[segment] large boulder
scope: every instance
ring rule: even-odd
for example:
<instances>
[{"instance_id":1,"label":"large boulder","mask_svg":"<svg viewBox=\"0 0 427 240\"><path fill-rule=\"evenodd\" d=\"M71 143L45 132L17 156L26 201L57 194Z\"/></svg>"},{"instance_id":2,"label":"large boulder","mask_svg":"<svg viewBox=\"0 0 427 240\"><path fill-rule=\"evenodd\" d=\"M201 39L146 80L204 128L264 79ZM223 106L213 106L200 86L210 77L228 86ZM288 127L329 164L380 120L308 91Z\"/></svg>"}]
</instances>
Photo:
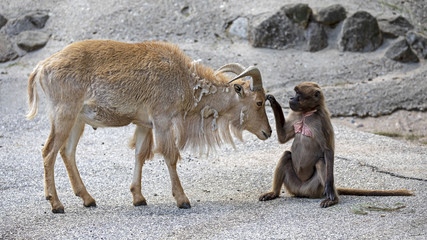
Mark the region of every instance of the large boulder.
<instances>
[{"instance_id":1,"label":"large boulder","mask_svg":"<svg viewBox=\"0 0 427 240\"><path fill-rule=\"evenodd\" d=\"M293 21L295 23L304 28L306 28L307 27L312 13L312 9L306 4L305 4L299 3L301 4L296 4L286 5L282 7L282 9L285 13L287 17Z\"/></svg>"},{"instance_id":2,"label":"large boulder","mask_svg":"<svg viewBox=\"0 0 427 240\"><path fill-rule=\"evenodd\" d=\"M417 56L412 50L405 39L403 38L402 38L395 43L386 51L385 56L393 60L406 63L413 62L419 62L419 60Z\"/></svg>"},{"instance_id":3,"label":"large boulder","mask_svg":"<svg viewBox=\"0 0 427 240\"><path fill-rule=\"evenodd\" d=\"M248 37L248 30L249 22L248 18L243 17L239 17L233 21L232 22L229 27L228 26L227 33L231 36L235 36L243 39L247 39Z\"/></svg>"},{"instance_id":4,"label":"large boulder","mask_svg":"<svg viewBox=\"0 0 427 240\"><path fill-rule=\"evenodd\" d=\"M318 22L327 25L332 25L338 23L342 21L346 18L346 11L344 7L339 4L335 4L321 9L316 13L314 15L314 19Z\"/></svg>"},{"instance_id":5,"label":"large boulder","mask_svg":"<svg viewBox=\"0 0 427 240\"><path fill-rule=\"evenodd\" d=\"M16 35L24 31L40 29L44 27L47 20L48 20L49 16L47 13L39 11L35 12L33 12L25 15L21 17L8 21L5 27L5 33L9 35Z\"/></svg>"},{"instance_id":6,"label":"large boulder","mask_svg":"<svg viewBox=\"0 0 427 240\"><path fill-rule=\"evenodd\" d=\"M301 44L304 40L304 29L300 25L296 23L287 16L286 11L288 11L287 6L284 6L277 12L271 15L263 15L253 19L250 28L249 40L253 47L262 47L276 49L283 49L296 46Z\"/></svg>"},{"instance_id":7,"label":"large boulder","mask_svg":"<svg viewBox=\"0 0 427 240\"><path fill-rule=\"evenodd\" d=\"M6 35L0 33L0 63L9 61L14 59L18 57L18 53L14 50L13 45L8 39Z\"/></svg>"},{"instance_id":8,"label":"large boulder","mask_svg":"<svg viewBox=\"0 0 427 240\"><path fill-rule=\"evenodd\" d=\"M344 51L359 52L368 52L373 51L380 47L383 41L382 33L381 32L376 18L367 12L363 11L360 11L355 13L351 16L345 20L343 27L339 44L340 50Z\"/></svg>"},{"instance_id":9,"label":"large boulder","mask_svg":"<svg viewBox=\"0 0 427 240\"><path fill-rule=\"evenodd\" d=\"M384 37L389 38L396 38L400 36L405 36L407 32L413 29L414 27L407 19L401 16L400 16L390 19L382 19L378 20L378 23Z\"/></svg>"},{"instance_id":10,"label":"large boulder","mask_svg":"<svg viewBox=\"0 0 427 240\"><path fill-rule=\"evenodd\" d=\"M305 32L305 37L307 42L306 44L306 48L305 50L312 52L320 51L328 46L328 37L324 29L323 25L314 21L311 21L308 26L308 27Z\"/></svg>"},{"instance_id":11,"label":"large boulder","mask_svg":"<svg viewBox=\"0 0 427 240\"><path fill-rule=\"evenodd\" d=\"M0 29L6 24L8 20L2 15L0 13Z\"/></svg>"},{"instance_id":12,"label":"large boulder","mask_svg":"<svg viewBox=\"0 0 427 240\"><path fill-rule=\"evenodd\" d=\"M413 49L414 49L419 56L424 59L427 59L427 37L424 35L423 34L412 31L411 31L407 33L406 38L407 41L412 48Z\"/></svg>"},{"instance_id":13,"label":"large boulder","mask_svg":"<svg viewBox=\"0 0 427 240\"><path fill-rule=\"evenodd\" d=\"M49 34L38 31L24 31L26 32L21 32L17 37L17 45L22 49L29 52L37 50L45 46L48 41L50 37L50 35Z\"/></svg>"}]
</instances>

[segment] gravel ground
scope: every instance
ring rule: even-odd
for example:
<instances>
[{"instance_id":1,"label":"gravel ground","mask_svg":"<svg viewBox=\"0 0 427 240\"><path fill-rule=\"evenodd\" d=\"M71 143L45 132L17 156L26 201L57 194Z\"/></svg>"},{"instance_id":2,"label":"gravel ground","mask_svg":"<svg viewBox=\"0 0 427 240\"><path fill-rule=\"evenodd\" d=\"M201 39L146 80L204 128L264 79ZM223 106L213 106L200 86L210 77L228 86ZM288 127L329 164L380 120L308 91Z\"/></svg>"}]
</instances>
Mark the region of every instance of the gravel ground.
<instances>
[{"instance_id":1,"label":"gravel ground","mask_svg":"<svg viewBox=\"0 0 427 240\"><path fill-rule=\"evenodd\" d=\"M269 11L275 11L285 2L276 0L259 4L254 1L135 1L102 1L2 0L0 4L1 13L10 18L31 10L40 9L49 11L50 18L43 30L53 34L46 47L9 63L0 64L0 239L255 239L427 239L427 215L426 202L427 178L426 145L397 140L364 132L335 120L336 142L335 179L337 187L380 189L412 189L416 195L411 197L368 197L342 196L339 205L321 210L319 199L294 198L285 193L279 199L268 202L258 202L257 197L270 189L274 168L283 151L290 149L290 143L279 145L275 136L265 141L260 141L248 133L244 135L245 142L236 144L236 149L226 145L207 156L201 156L197 153L183 152L178 168L183 186L193 206L188 210L178 209L171 194L168 172L162 156L157 156L143 168L143 193L147 199L148 206L134 208L129 188L133 170L133 152L127 146L127 141L132 135L134 126L94 130L87 126L77 151L77 164L88 190L97 201L98 208L84 208L80 199L73 194L62 160L58 158L55 171L58 194L65 207L65 214L52 214L43 192L43 168L41 149L49 133L49 123L44 110L45 100L41 92L40 112L32 122L24 119L27 109L26 82L29 74L37 63L74 41L92 38L111 39L131 42L154 39L173 41L194 59L202 58L204 64L217 68L227 62L239 62L245 65L256 64L262 71L266 88L284 103L292 86L303 80L314 80L327 87L339 85L345 80L346 84L358 83L367 78L372 60L376 64L375 71L389 77L394 74L402 74L410 80L412 73L425 73L426 65L424 61L414 65L395 64L381 59L385 49L363 54L338 52L333 45L318 53L308 53L295 50L280 51L251 48L245 40L227 38L223 25L237 16L258 14ZM393 15L394 10L377 1L313 1L307 1L313 8L340 2L351 12L358 10L370 10L377 16ZM405 1L404 8L425 9L421 1ZM422 12L415 16L416 22L425 23ZM270 122L274 128L273 114L267 106ZM187 5L189 14L181 12ZM383 207L381 211L374 211L373 207ZM400 0L387 3L399 4Z\"/></svg>"}]
</instances>

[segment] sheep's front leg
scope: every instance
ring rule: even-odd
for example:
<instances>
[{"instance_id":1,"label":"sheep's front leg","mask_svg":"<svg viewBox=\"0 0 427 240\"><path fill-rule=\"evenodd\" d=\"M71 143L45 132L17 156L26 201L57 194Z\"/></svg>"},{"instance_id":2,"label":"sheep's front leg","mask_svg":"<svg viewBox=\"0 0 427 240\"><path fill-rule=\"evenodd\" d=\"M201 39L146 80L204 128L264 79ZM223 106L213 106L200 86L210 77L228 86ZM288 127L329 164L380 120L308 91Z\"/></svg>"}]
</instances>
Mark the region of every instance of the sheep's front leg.
<instances>
[{"instance_id":1,"label":"sheep's front leg","mask_svg":"<svg viewBox=\"0 0 427 240\"><path fill-rule=\"evenodd\" d=\"M138 126L135 131L134 138L131 145L135 147L135 166L134 170L133 179L130 189L132 193L133 197L133 205L136 206L147 205L146 200L142 194L141 189L142 172L142 168L144 164L146 159L151 159L153 156L153 137L152 130L148 128Z\"/></svg>"},{"instance_id":2,"label":"sheep's front leg","mask_svg":"<svg viewBox=\"0 0 427 240\"><path fill-rule=\"evenodd\" d=\"M189 200L185 194L182 187L179 177L176 170L176 165L178 158L167 158L166 156L166 164L167 164L171 180L172 186L172 193L176 201L179 208L183 208L186 209L191 208L191 206Z\"/></svg>"},{"instance_id":3,"label":"sheep's front leg","mask_svg":"<svg viewBox=\"0 0 427 240\"><path fill-rule=\"evenodd\" d=\"M165 128L161 128L157 127L156 130L156 136L158 151L164 155L166 164L168 168L171 180L172 188L172 193L177 203L177 207L186 209L191 208L190 202L185 194L180 181L176 168L177 162L180 157L179 151L175 143L175 139L172 131L170 125Z\"/></svg>"}]
</instances>

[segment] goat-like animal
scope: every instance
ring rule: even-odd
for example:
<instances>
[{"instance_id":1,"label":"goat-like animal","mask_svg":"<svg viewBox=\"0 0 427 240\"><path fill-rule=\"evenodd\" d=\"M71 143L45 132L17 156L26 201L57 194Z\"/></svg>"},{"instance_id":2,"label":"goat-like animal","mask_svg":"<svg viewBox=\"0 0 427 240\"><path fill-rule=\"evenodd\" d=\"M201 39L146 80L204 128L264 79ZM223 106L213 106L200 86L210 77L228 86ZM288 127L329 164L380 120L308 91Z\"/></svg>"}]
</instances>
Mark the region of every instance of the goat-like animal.
<instances>
[{"instance_id":1,"label":"goat-like animal","mask_svg":"<svg viewBox=\"0 0 427 240\"><path fill-rule=\"evenodd\" d=\"M205 150L219 145L224 142L233 144L231 132L238 138L242 139L242 131L246 130L256 135L259 139L264 140L271 136L271 130L265 110L265 95L259 70L254 67L245 68L238 64L228 64L215 71L192 60L173 44L162 42L148 42L132 44L105 40L89 40L71 44L64 49L38 64L30 76L28 82L29 105L30 110L26 118L31 119L36 115L38 106L37 81L39 82L47 98L49 114L51 122L51 131L42 152L44 163L44 183L45 197L49 200L54 213L64 213L64 208L57 195L54 179L54 164L59 150L68 173L74 193L83 199L84 207L96 206L95 201L85 188L76 165L75 155L76 147L87 123L95 128L124 126L132 123L137 125L131 145L135 149L135 165L131 188L134 205L146 205L146 200L141 192L141 177L143 165L146 159L152 158L155 152L161 153L165 158L172 184L172 193L179 208L190 208L190 203L182 188L176 169L176 164L180 156L179 150L185 147L192 147L198 150ZM227 71L238 75L230 81ZM251 77L250 81L244 81L244 77Z\"/></svg>"}]
</instances>

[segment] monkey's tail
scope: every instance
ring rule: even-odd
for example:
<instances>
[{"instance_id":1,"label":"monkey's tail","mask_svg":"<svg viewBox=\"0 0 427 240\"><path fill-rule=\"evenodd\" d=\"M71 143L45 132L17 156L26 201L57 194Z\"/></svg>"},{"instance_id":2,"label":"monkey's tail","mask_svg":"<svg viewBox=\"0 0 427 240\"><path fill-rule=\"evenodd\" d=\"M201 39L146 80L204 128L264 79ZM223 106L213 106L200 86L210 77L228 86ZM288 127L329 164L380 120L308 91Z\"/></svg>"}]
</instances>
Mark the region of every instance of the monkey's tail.
<instances>
[{"instance_id":1,"label":"monkey's tail","mask_svg":"<svg viewBox=\"0 0 427 240\"><path fill-rule=\"evenodd\" d=\"M411 191L406 189L390 190L373 190L357 189L341 188L337 188L337 191L339 195L346 195L367 196L412 196L415 194Z\"/></svg>"}]
</instances>

